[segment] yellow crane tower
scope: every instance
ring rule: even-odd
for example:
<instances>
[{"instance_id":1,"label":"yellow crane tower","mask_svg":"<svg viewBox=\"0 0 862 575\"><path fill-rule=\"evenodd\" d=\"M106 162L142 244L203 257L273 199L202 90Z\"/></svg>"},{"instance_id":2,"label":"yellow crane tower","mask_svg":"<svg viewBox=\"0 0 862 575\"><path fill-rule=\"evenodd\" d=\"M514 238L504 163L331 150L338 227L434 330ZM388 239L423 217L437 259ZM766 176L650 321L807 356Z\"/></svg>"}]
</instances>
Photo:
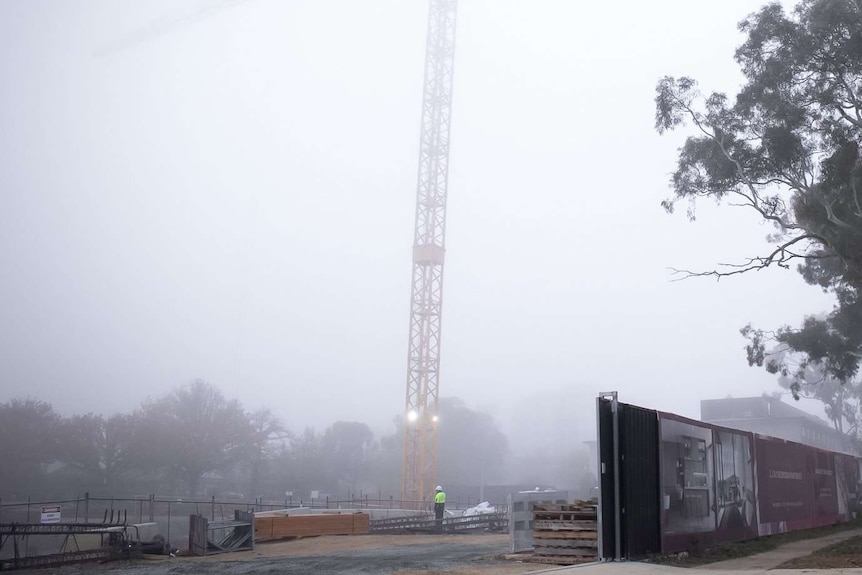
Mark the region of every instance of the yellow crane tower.
<instances>
[{"instance_id":1,"label":"yellow crane tower","mask_svg":"<svg viewBox=\"0 0 862 575\"><path fill-rule=\"evenodd\" d=\"M417 502L423 501L430 497L436 484L439 369L440 365L441 323L446 214L457 7L457 0L430 0L425 59L425 68L417 191L409 331L406 403L404 415L402 482L402 498Z\"/></svg>"}]
</instances>

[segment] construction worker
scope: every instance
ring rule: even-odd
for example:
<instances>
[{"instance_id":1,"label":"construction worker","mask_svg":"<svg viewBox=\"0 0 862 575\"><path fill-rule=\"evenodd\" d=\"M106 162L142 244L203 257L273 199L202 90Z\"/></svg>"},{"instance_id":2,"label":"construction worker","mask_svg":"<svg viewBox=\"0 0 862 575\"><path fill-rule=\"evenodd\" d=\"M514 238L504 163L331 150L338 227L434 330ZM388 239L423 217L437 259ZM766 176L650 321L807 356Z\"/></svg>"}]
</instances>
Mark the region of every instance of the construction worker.
<instances>
[{"instance_id":1,"label":"construction worker","mask_svg":"<svg viewBox=\"0 0 862 575\"><path fill-rule=\"evenodd\" d=\"M445 493L440 485L437 485L435 489L434 507L437 526L437 531L442 531L442 522L443 520L446 497Z\"/></svg>"}]
</instances>

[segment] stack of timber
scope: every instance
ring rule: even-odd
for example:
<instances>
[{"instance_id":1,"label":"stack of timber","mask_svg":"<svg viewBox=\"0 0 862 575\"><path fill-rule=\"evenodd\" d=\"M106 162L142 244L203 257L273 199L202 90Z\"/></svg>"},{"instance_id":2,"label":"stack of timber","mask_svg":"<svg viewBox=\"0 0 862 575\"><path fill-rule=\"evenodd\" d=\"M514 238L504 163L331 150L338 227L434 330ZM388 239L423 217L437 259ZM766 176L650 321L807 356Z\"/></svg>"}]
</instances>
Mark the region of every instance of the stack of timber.
<instances>
[{"instance_id":1,"label":"stack of timber","mask_svg":"<svg viewBox=\"0 0 862 575\"><path fill-rule=\"evenodd\" d=\"M572 504L560 504L538 503L533 504L533 533L534 549L531 561L535 562L565 565L598 561L598 527L596 506L588 502L577 501Z\"/></svg>"},{"instance_id":2,"label":"stack of timber","mask_svg":"<svg viewBox=\"0 0 862 575\"><path fill-rule=\"evenodd\" d=\"M352 535L367 534L369 530L369 515L365 513L351 513L348 514L292 515L273 515L257 516L254 525L254 538L256 542L271 541L283 539L327 535Z\"/></svg>"}]
</instances>

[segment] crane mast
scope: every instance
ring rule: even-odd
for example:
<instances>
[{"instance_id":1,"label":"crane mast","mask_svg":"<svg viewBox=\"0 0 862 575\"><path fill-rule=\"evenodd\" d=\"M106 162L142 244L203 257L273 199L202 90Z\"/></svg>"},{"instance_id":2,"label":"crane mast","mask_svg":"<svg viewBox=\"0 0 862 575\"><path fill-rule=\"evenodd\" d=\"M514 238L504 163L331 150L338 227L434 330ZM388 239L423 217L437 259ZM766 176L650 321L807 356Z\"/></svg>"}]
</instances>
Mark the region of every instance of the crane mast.
<instances>
[{"instance_id":1,"label":"crane mast","mask_svg":"<svg viewBox=\"0 0 862 575\"><path fill-rule=\"evenodd\" d=\"M403 443L402 498L419 502L430 496L436 483L438 403L443 275L445 248L445 228L456 28L457 0L430 0L426 48L413 257L409 333L407 387Z\"/></svg>"}]
</instances>

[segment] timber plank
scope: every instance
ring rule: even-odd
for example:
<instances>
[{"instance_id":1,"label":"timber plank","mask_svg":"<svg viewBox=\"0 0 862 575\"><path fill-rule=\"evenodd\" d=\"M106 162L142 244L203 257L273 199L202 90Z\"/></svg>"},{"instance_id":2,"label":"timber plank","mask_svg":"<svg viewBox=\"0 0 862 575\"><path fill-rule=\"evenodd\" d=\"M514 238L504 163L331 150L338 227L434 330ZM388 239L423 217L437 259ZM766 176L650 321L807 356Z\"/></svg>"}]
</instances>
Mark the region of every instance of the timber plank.
<instances>
[{"instance_id":1,"label":"timber plank","mask_svg":"<svg viewBox=\"0 0 862 575\"><path fill-rule=\"evenodd\" d=\"M370 516L365 513L352 514L353 520L353 534L356 535L361 534L365 534L369 533L370 527L369 520L370 522Z\"/></svg>"},{"instance_id":2,"label":"timber plank","mask_svg":"<svg viewBox=\"0 0 862 575\"><path fill-rule=\"evenodd\" d=\"M534 521L568 522L579 523L583 525L596 524L595 518L590 519L581 516L563 515L562 516L542 515L537 514L532 517Z\"/></svg>"},{"instance_id":3,"label":"timber plank","mask_svg":"<svg viewBox=\"0 0 862 575\"><path fill-rule=\"evenodd\" d=\"M541 547L546 548L589 549L587 548L597 549L597 541L593 540L571 539L554 539L552 540L544 540L540 543L534 542L534 547L537 548Z\"/></svg>"},{"instance_id":4,"label":"timber plank","mask_svg":"<svg viewBox=\"0 0 862 575\"><path fill-rule=\"evenodd\" d=\"M526 560L530 562L546 564L567 565L571 565L587 563L596 561L595 558L576 557L556 556L538 556L534 555L527 558Z\"/></svg>"},{"instance_id":5,"label":"timber plank","mask_svg":"<svg viewBox=\"0 0 862 575\"><path fill-rule=\"evenodd\" d=\"M534 530L540 530L559 531L563 530L576 531L597 531L597 525L595 521L563 520L556 520L536 519L534 522Z\"/></svg>"},{"instance_id":6,"label":"timber plank","mask_svg":"<svg viewBox=\"0 0 862 575\"><path fill-rule=\"evenodd\" d=\"M255 540L260 541L272 539L273 527L273 521L274 517L255 517L254 534Z\"/></svg>"},{"instance_id":7,"label":"timber plank","mask_svg":"<svg viewBox=\"0 0 862 575\"><path fill-rule=\"evenodd\" d=\"M597 539L598 533L594 531L548 531L534 530L533 535L534 539Z\"/></svg>"},{"instance_id":8,"label":"timber plank","mask_svg":"<svg viewBox=\"0 0 862 575\"><path fill-rule=\"evenodd\" d=\"M588 506L572 504L556 504L534 503L532 507L533 511L537 511L559 513L570 513L583 514L595 516L597 515L597 508L593 506Z\"/></svg>"},{"instance_id":9,"label":"timber plank","mask_svg":"<svg viewBox=\"0 0 862 575\"><path fill-rule=\"evenodd\" d=\"M557 556L580 557L596 557L596 554L594 550L586 549L551 548L540 547L534 549L534 555L541 556Z\"/></svg>"}]
</instances>

